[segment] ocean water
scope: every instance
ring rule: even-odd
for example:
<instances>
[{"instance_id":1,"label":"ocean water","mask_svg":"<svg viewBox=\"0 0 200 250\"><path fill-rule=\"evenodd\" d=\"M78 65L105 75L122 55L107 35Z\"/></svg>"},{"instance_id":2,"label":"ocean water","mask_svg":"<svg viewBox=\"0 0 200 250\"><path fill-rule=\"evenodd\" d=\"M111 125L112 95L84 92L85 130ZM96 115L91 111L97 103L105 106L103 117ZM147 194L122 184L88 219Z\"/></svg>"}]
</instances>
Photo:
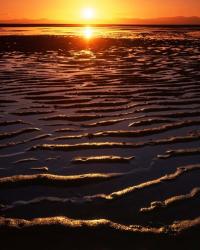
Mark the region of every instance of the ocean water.
<instances>
[{"instance_id":1,"label":"ocean water","mask_svg":"<svg viewBox=\"0 0 200 250\"><path fill-rule=\"evenodd\" d=\"M163 248L182 249L189 246L195 248L200 230L200 105L200 26L145 26L69 27L26 27L0 27L0 231L3 236L2 244L7 249L21 249L27 244L32 248L36 247L48 249L87 249L130 249L134 245L138 250ZM13 237L13 241L8 240Z\"/></svg>"}]
</instances>

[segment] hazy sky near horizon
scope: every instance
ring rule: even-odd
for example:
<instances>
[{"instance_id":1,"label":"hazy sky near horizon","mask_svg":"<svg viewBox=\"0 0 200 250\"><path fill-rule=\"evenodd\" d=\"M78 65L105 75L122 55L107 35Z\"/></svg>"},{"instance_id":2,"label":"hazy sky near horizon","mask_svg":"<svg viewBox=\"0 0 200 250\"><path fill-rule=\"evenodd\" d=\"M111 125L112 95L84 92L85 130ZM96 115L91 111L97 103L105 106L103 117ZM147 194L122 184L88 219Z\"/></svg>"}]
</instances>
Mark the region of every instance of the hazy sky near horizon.
<instances>
[{"instance_id":1,"label":"hazy sky near horizon","mask_svg":"<svg viewBox=\"0 0 200 250\"><path fill-rule=\"evenodd\" d=\"M94 20L118 20L121 18L153 18L160 17L183 16L200 16L200 0L0 0L0 20L11 19L38 19L63 20L67 22L79 23L84 21L81 13L83 9L89 7L94 9Z\"/></svg>"}]
</instances>

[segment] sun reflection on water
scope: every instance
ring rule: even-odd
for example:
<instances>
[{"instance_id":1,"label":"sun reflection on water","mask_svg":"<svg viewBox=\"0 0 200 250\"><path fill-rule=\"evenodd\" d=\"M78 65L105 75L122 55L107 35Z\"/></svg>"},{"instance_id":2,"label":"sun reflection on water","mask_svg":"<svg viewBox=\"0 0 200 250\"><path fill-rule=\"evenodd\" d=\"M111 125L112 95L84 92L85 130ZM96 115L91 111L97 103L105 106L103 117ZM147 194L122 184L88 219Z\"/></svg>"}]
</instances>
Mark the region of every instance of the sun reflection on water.
<instances>
[{"instance_id":1,"label":"sun reflection on water","mask_svg":"<svg viewBox=\"0 0 200 250\"><path fill-rule=\"evenodd\" d=\"M94 35L94 29L91 27L85 27L84 26L83 31L82 33L84 38L88 40L90 40Z\"/></svg>"}]
</instances>

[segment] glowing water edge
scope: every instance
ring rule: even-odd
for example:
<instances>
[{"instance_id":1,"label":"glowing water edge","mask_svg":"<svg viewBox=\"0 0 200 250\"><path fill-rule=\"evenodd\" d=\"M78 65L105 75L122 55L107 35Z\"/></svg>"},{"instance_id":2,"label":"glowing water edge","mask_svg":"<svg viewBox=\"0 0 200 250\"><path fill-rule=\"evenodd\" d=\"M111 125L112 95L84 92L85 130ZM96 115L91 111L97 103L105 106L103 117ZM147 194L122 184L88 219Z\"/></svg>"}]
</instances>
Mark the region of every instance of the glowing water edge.
<instances>
[{"instance_id":1,"label":"glowing water edge","mask_svg":"<svg viewBox=\"0 0 200 250\"><path fill-rule=\"evenodd\" d=\"M187 26L146 26L118 26L96 27L92 26L72 27L41 26L35 27L0 27L0 191L0 249L96 249L121 249L152 250L159 249L199 249L200 221L200 37L200 27Z\"/></svg>"}]
</instances>

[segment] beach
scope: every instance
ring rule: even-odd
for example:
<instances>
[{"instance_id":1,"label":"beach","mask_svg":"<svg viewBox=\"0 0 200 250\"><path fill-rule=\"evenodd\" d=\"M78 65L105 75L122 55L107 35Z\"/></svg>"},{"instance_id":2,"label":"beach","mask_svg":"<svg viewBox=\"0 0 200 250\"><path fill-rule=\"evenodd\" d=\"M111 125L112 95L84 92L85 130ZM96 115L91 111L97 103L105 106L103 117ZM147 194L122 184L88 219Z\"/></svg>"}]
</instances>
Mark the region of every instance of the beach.
<instances>
[{"instance_id":1,"label":"beach","mask_svg":"<svg viewBox=\"0 0 200 250\"><path fill-rule=\"evenodd\" d=\"M0 220L1 246L5 249L30 249L66 249L66 244L69 249L130 249L145 250L164 249L198 249L197 245L200 229L200 56L200 26L119 26L97 27L54 27L0 27Z\"/></svg>"}]
</instances>

